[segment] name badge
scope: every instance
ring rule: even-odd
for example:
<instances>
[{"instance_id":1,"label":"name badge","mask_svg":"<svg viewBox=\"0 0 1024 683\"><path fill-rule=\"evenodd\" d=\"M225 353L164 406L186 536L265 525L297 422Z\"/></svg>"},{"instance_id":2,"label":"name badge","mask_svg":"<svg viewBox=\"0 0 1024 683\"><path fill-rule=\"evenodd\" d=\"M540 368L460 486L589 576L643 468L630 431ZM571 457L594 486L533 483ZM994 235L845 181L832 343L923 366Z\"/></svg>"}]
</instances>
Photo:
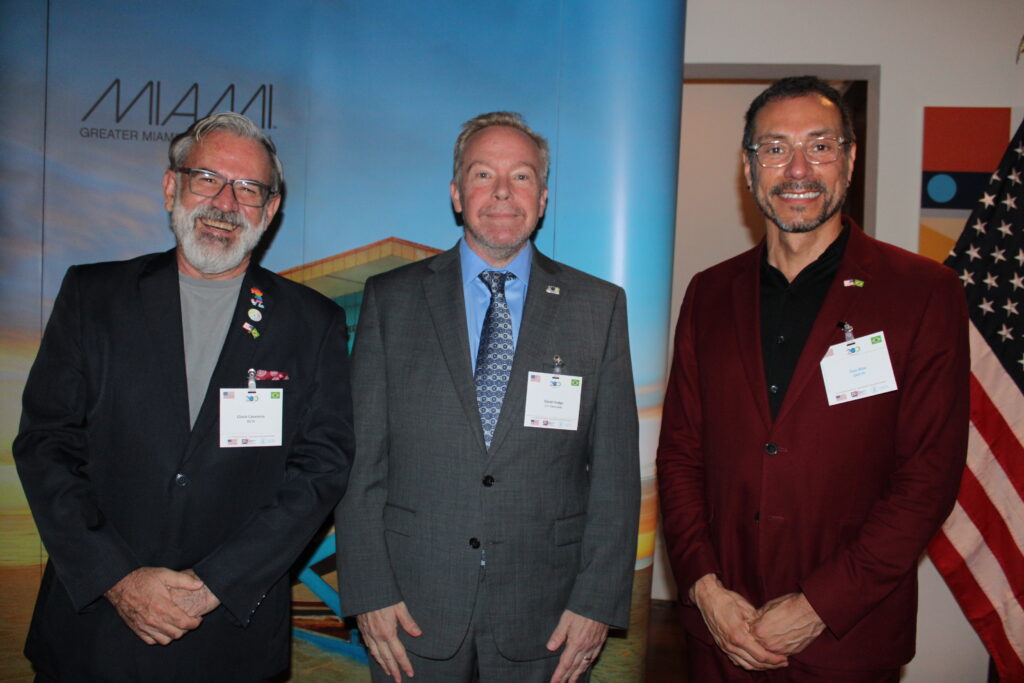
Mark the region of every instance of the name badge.
<instances>
[{"instance_id":1,"label":"name badge","mask_svg":"<svg viewBox=\"0 0 1024 683\"><path fill-rule=\"evenodd\" d=\"M828 350L820 362L828 402L830 406L865 398L897 390L897 386L886 343L884 333L880 331L871 334L833 345Z\"/></svg>"},{"instance_id":2,"label":"name badge","mask_svg":"<svg viewBox=\"0 0 1024 683\"><path fill-rule=\"evenodd\" d=\"M284 390L280 388L246 389L236 389L224 388L219 390L220 396L220 447L225 448L272 446L282 446Z\"/></svg>"},{"instance_id":3,"label":"name badge","mask_svg":"<svg viewBox=\"0 0 1024 683\"><path fill-rule=\"evenodd\" d=\"M524 426L544 429L577 430L583 381L583 377L530 371L528 375L524 422Z\"/></svg>"}]
</instances>

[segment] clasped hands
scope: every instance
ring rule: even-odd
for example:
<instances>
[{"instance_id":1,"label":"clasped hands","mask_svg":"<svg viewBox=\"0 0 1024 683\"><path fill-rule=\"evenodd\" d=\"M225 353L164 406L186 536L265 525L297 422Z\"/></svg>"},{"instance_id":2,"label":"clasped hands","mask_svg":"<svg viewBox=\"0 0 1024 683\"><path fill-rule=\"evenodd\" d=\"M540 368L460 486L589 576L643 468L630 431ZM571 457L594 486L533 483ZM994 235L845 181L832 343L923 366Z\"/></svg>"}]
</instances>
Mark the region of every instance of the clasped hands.
<instances>
[{"instance_id":1,"label":"clasped hands","mask_svg":"<svg viewBox=\"0 0 1024 683\"><path fill-rule=\"evenodd\" d=\"M217 607L220 602L193 570L189 569L181 572L159 567L141 567L128 574L104 594L128 627L148 645L166 645L200 626L203 616Z\"/></svg>"},{"instance_id":2,"label":"clasped hands","mask_svg":"<svg viewBox=\"0 0 1024 683\"><path fill-rule=\"evenodd\" d=\"M717 645L735 665L748 670L767 670L788 666L788 656L802 651L821 634L826 626L802 593L792 593L774 598L757 609L741 595L725 588L714 574L708 574L695 582L690 591L690 599L697 606Z\"/></svg>"}]
</instances>

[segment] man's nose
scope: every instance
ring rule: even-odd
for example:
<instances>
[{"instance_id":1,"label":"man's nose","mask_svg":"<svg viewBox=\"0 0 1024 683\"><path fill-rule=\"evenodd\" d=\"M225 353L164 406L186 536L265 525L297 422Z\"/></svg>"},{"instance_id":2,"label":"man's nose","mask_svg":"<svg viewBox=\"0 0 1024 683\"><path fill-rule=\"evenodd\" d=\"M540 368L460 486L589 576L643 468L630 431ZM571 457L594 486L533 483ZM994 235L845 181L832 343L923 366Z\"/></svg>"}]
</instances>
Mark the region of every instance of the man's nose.
<instances>
[{"instance_id":1,"label":"man's nose","mask_svg":"<svg viewBox=\"0 0 1024 683\"><path fill-rule=\"evenodd\" d=\"M785 169L787 177L798 178L804 178L810 171L810 164L805 156L803 146L801 145L794 149L793 157Z\"/></svg>"},{"instance_id":2,"label":"man's nose","mask_svg":"<svg viewBox=\"0 0 1024 683\"><path fill-rule=\"evenodd\" d=\"M217 208L223 211L237 211L239 206L234 193L234 186L230 183L225 183L217 194L212 199L212 204Z\"/></svg>"},{"instance_id":3,"label":"man's nose","mask_svg":"<svg viewBox=\"0 0 1024 683\"><path fill-rule=\"evenodd\" d=\"M493 190L493 196L497 199L507 199L509 196L509 185L508 180L499 176L496 178Z\"/></svg>"}]
</instances>

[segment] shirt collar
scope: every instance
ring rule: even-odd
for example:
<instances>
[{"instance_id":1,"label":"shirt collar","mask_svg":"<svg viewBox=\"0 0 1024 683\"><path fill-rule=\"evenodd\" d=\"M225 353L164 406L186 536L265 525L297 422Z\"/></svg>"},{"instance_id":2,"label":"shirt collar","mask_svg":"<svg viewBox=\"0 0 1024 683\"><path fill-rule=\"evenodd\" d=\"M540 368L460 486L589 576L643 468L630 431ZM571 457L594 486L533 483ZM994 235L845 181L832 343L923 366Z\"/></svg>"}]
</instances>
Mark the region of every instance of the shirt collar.
<instances>
[{"instance_id":1,"label":"shirt collar","mask_svg":"<svg viewBox=\"0 0 1024 683\"><path fill-rule=\"evenodd\" d=\"M532 260L533 244L527 244L505 268L496 268L487 263L468 246L465 237L461 237L459 244L460 261L464 286L477 279L480 273L486 270L505 271L513 273L524 285L529 282Z\"/></svg>"}]
</instances>

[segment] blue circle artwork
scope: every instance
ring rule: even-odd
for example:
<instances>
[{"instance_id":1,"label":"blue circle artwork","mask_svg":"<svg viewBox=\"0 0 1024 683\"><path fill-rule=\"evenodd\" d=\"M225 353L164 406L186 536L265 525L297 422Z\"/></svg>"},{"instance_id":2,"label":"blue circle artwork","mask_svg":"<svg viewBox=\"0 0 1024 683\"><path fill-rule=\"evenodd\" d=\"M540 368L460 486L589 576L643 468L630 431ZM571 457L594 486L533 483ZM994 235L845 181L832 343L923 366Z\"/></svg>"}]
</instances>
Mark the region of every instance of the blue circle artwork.
<instances>
[{"instance_id":1,"label":"blue circle artwork","mask_svg":"<svg viewBox=\"0 0 1024 683\"><path fill-rule=\"evenodd\" d=\"M949 174L937 174L930 179L927 184L927 191L930 198L937 203L945 203L952 199L956 193L957 187L956 181Z\"/></svg>"}]
</instances>

